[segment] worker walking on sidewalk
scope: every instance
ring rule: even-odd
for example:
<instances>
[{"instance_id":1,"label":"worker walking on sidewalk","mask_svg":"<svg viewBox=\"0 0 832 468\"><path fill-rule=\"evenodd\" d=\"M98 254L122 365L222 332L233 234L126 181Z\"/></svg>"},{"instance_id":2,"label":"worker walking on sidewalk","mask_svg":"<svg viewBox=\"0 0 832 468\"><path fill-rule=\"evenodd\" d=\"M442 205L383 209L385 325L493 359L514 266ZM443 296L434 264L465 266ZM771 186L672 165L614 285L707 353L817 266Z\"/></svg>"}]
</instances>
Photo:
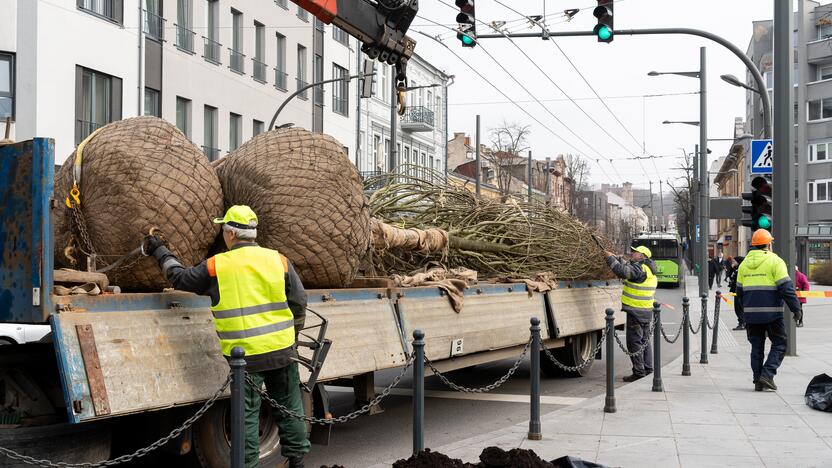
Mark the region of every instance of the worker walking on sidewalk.
<instances>
[{"instance_id":1,"label":"worker walking on sidewalk","mask_svg":"<svg viewBox=\"0 0 832 468\"><path fill-rule=\"evenodd\" d=\"M802 311L791 279L784 261L770 250L773 238L767 229L758 229L752 236L752 248L739 267L736 283L736 301L740 308L746 326L747 338L751 345L751 367L756 391L778 390L773 378L785 355L788 338L783 315L784 301L794 315L798 323L802 318ZM766 336L771 340L771 347L767 359L763 362Z\"/></svg>"},{"instance_id":2,"label":"worker walking on sidewalk","mask_svg":"<svg viewBox=\"0 0 832 468\"><path fill-rule=\"evenodd\" d=\"M145 253L155 257L168 281L177 289L210 296L214 322L223 355L229 359L233 347L244 348L248 374L259 387L264 384L271 398L298 414L303 414L296 348L297 334L305 322L306 296L302 283L290 262L275 250L263 248L256 244L257 216L248 206L235 205L229 208L224 217L215 219L213 223L222 224L223 239L229 251L210 258L193 267L185 267L158 236L152 236L145 242ZM282 456L287 458L284 466L303 468L303 456L311 450L304 422L274 411L273 415L278 424ZM259 467L259 422L261 398L257 390L245 385L245 467L253 468Z\"/></svg>"},{"instance_id":3,"label":"worker walking on sidewalk","mask_svg":"<svg viewBox=\"0 0 832 468\"><path fill-rule=\"evenodd\" d=\"M633 353L643 348L643 351L630 356L633 366L632 375L622 378L626 382L632 382L653 373L653 354L649 341L650 337L649 326L653 319L653 307L655 291L658 283L655 263L651 260L652 252L645 246L634 247L630 262L606 251L608 265L618 277L624 279L622 297L622 310L627 313L626 332L626 339L629 352Z\"/></svg>"}]
</instances>

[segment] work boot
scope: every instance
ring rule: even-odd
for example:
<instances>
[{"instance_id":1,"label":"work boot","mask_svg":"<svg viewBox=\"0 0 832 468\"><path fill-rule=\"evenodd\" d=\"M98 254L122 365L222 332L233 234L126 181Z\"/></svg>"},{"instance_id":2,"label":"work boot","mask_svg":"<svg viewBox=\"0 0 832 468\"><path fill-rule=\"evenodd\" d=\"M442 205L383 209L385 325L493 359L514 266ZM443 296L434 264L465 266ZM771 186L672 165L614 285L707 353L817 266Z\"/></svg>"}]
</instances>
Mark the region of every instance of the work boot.
<instances>
[{"instance_id":1,"label":"work boot","mask_svg":"<svg viewBox=\"0 0 832 468\"><path fill-rule=\"evenodd\" d=\"M289 457L284 459L278 466L278 468L304 468L303 456L298 457Z\"/></svg>"},{"instance_id":2,"label":"work boot","mask_svg":"<svg viewBox=\"0 0 832 468\"><path fill-rule=\"evenodd\" d=\"M769 378L764 377L760 377L757 381L755 385L755 391L762 391L767 390L776 391L777 387L773 380Z\"/></svg>"},{"instance_id":3,"label":"work boot","mask_svg":"<svg viewBox=\"0 0 832 468\"><path fill-rule=\"evenodd\" d=\"M623 377L623 381L626 382L633 382L645 377L645 375L633 374L632 375Z\"/></svg>"},{"instance_id":4,"label":"work boot","mask_svg":"<svg viewBox=\"0 0 832 468\"><path fill-rule=\"evenodd\" d=\"M739 331L744 330L746 329L745 324L741 323L740 323L734 328L732 329L735 331Z\"/></svg>"}]
</instances>

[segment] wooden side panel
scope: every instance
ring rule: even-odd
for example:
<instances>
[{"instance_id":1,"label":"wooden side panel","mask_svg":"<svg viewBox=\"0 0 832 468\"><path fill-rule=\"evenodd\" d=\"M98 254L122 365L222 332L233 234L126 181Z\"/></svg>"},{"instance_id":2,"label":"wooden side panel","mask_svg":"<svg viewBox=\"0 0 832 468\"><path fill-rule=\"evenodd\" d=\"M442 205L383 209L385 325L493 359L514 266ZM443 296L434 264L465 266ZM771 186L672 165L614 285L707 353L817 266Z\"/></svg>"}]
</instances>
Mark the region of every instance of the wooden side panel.
<instances>
[{"instance_id":1,"label":"wooden side panel","mask_svg":"<svg viewBox=\"0 0 832 468\"><path fill-rule=\"evenodd\" d=\"M90 363L84 354L90 348L84 341L83 334L76 333L76 327L89 327L99 361L103 390L108 398L111 416L192 403L209 398L225 380L230 369L220 351L210 311L206 309L179 309L97 313L96 312L62 313L56 316L56 347L63 370L71 421L78 422L102 416L95 401L99 394L97 378L89 378Z\"/></svg>"},{"instance_id":2,"label":"wooden side panel","mask_svg":"<svg viewBox=\"0 0 832 468\"><path fill-rule=\"evenodd\" d=\"M525 344L529 338L530 317L535 316L545 321L544 296L538 293L528 294L524 285L512 285L505 287L490 287L481 294L466 292L463 309L457 314L450 305L447 297L440 296L435 288L430 288L430 293L426 294L417 288L405 291L405 297L399 299L399 310L402 315L408 342L412 341L412 331L419 329L425 332L425 352L430 360L448 359L451 355L452 342L457 339L463 339L463 354L467 354ZM543 338L549 338L545 325L542 330Z\"/></svg>"},{"instance_id":3,"label":"wooden side panel","mask_svg":"<svg viewBox=\"0 0 832 468\"><path fill-rule=\"evenodd\" d=\"M567 288L554 290L547 293L553 312L558 337L571 336L605 328L605 310L612 307L616 312L616 324L625 322L625 314L620 311L620 303L621 285L586 288Z\"/></svg>"}]
</instances>

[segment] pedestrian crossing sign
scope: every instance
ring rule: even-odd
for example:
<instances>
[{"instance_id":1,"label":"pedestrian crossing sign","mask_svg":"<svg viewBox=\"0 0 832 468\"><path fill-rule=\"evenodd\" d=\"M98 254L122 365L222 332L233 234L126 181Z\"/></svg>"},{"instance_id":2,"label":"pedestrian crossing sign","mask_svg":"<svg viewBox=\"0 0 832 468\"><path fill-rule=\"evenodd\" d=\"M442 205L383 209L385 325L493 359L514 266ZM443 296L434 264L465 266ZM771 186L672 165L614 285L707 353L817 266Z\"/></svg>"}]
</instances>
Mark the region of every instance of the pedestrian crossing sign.
<instances>
[{"instance_id":1,"label":"pedestrian crossing sign","mask_svg":"<svg viewBox=\"0 0 832 468\"><path fill-rule=\"evenodd\" d=\"M773 170L773 144L771 139L766 139L764 140L752 140L751 145L751 174L772 174Z\"/></svg>"}]
</instances>

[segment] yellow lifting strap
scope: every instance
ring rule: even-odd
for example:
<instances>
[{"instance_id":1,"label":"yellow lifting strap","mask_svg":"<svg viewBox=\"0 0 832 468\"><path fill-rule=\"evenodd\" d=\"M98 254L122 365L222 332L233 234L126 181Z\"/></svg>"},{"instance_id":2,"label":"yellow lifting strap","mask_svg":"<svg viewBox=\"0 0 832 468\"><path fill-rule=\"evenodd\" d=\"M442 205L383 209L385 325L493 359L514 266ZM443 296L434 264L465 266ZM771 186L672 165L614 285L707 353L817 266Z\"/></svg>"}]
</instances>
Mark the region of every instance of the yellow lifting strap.
<instances>
[{"instance_id":1,"label":"yellow lifting strap","mask_svg":"<svg viewBox=\"0 0 832 468\"><path fill-rule=\"evenodd\" d=\"M69 196L65 199L66 206L71 209L72 205L70 198L75 202L76 206L80 206L80 188L82 172L83 151L86 145L103 127L99 127L84 139L77 147L73 168L73 185L69 192Z\"/></svg>"}]
</instances>

